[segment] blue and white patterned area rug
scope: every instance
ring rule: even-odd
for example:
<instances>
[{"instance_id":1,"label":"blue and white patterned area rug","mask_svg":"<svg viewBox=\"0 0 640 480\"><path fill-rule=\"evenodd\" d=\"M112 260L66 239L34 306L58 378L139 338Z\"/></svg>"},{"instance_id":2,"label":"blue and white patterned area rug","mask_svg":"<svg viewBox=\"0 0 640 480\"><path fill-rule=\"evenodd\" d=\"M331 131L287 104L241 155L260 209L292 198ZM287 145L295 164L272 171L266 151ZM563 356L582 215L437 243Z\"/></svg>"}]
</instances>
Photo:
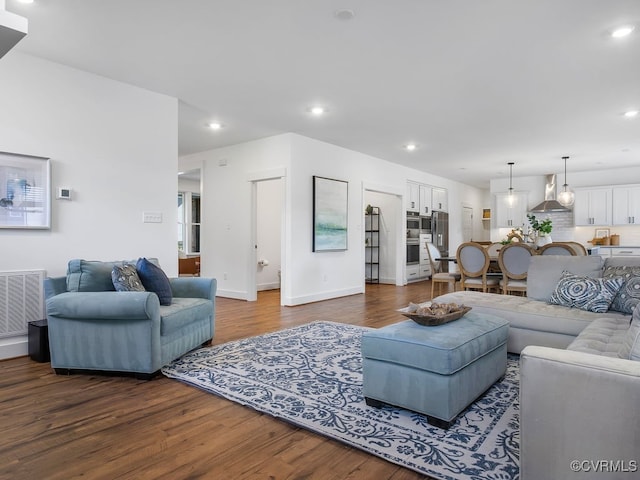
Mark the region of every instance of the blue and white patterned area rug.
<instances>
[{"instance_id":1,"label":"blue and white patterned area rug","mask_svg":"<svg viewBox=\"0 0 640 480\"><path fill-rule=\"evenodd\" d=\"M361 449L389 461L438 479L511 480L519 478L519 415L518 392L519 373L517 356L509 356L506 376L489 389L487 393L461 414L455 424L447 431L429 425L425 416L404 409L388 407L380 409L367 406L362 395L362 362L360 348L361 335L367 328L330 322L314 322L302 326L193 351L161 370L166 376L178 379L228 399Z\"/></svg>"}]
</instances>

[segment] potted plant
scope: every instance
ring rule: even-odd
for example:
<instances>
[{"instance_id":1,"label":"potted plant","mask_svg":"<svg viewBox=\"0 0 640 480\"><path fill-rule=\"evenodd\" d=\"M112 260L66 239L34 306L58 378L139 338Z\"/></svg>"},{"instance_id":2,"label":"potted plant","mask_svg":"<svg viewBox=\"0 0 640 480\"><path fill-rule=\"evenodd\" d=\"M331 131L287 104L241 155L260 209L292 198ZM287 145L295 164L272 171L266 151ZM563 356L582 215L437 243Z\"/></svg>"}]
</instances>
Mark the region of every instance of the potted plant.
<instances>
[{"instance_id":1,"label":"potted plant","mask_svg":"<svg viewBox=\"0 0 640 480\"><path fill-rule=\"evenodd\" d=\"M531 228L535 233L536 237L536 245L541 246L552 242L550 235L552 228L552 220L548 218L540 222L533 214L526 214L529 221Z\"/></svg>"}]
</instances>

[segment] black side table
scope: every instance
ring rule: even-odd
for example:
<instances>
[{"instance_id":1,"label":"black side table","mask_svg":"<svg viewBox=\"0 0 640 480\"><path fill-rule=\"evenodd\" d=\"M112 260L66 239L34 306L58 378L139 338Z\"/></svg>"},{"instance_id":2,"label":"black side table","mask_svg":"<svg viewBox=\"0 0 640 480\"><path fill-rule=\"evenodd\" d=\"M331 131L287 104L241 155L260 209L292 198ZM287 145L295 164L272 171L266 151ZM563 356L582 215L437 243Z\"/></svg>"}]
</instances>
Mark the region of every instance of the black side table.
<instances>
[{"instance_id":1,"label":"black side table","mask_svg":"<svg viewBox=\"0 0 640 480\"><path fill-rule=\"evenodd\" d=\"M28 351L31 359L38 362L50 362L50 355L48 335L48 328L47 319L35 321L28 323Z\"/></svg>"}]
</instances>

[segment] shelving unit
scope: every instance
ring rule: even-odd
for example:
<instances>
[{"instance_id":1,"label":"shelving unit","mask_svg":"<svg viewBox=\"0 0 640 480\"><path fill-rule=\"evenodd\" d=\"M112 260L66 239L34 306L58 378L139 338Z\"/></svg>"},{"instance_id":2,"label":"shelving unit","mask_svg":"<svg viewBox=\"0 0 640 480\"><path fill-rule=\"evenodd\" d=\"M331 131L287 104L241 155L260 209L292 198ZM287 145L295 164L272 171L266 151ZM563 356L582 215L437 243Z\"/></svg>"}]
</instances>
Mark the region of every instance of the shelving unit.
<instances>
[{"instance_id":1,"label":"shelving unit","mask_svg":"<svg viewBox=\"0 0 640 480\"><path fill-rule=\"evenodd\" d=\"M366 283L379 283L380 279L379 265L380 255L380 211L379 207L372 207L371 213L366 213L365 218L365 277Z\"/></svg>"}]
</instances>

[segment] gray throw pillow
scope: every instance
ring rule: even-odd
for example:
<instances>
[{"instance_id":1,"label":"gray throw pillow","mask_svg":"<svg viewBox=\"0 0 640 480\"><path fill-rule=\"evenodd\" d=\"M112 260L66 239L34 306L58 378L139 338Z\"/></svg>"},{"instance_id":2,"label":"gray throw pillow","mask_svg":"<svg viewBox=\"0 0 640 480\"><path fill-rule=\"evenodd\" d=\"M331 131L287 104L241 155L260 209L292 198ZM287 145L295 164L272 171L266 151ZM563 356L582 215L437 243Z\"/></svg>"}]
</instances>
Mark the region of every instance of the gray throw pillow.
<instances>
[{"instance_id":1,"label":"gray throw pillow","mask_svg":"<svg viewBox=\"0 0 640 480\"><path fill-rule=\"evenodd\" d=\"M619 277L604 279L606 278L595 278L575 275L567 271L564 271L554 291L551 296L549 303L569 307L573 307L584 310L599 313L606 313L612 301L624 281Z\"/></svg>"},{"instance_id":2,"label":"gray throw pillow","mask_svg":"<svg viewBox=\"0 0 640 480\"><path fill-rule=\"evenodd\" d=\"M536 300L548 302L557 284L561 277L563 271L571 272L576 275L586 276L595 278L602 277L602 258L599 256L569 256L547 255L535 255L531 257L527 277L527 297Z\"/></svg>"},{"instance_id":3,"label":"gray throw pillow","mask_svg":"<svg viewBox=\"0 0 640 480\"><path fill-rule=\"evenodd\" d=\"M111 273L112 281L116 291L146 291L137 273L135 265L126 264L122 266L115 265L113 268Z\"/></svg>"},{"instance_id":4,"label":"gray throw pillow","mask_svg":"<svg viewBox=\"0 0 640 480\"><path fill-rule=\"evenodd\" d=\"M623 284L611 304L610 309L623 313L632 314L636 305L640 304L640 266L607 266L604 271L603 276L605 278L621 277L623 280Z\"/></svg>"}]
</instances>

